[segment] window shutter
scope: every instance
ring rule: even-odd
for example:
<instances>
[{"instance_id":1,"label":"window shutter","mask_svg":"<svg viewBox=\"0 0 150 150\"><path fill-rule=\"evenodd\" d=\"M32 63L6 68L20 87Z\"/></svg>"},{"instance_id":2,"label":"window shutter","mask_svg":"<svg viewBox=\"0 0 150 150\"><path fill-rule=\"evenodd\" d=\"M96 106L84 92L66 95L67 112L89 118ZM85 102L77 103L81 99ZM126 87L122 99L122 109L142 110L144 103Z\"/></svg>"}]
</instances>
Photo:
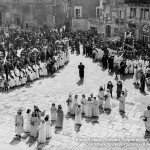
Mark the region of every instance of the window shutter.
<instances>
[{"instance_id":1,"label":"window shutter","mask_svg":"<svg viewBox=\"0 0 150 150\"><path fill-rule=\"evenodd\" d=\"M80 13L80 17L82 17L82 8L81 6Z\"/></svg>"},{"instance_id":2,"label":"window shutter","mask_svg":"<svg viewBox=\"0 0 150 150\"><path fill-rule=\"evenodd\" d=\"M78 17L81 17L81 14L79 13L81 13L79 8L78 10Z\"/></svg>"}]
</instances>

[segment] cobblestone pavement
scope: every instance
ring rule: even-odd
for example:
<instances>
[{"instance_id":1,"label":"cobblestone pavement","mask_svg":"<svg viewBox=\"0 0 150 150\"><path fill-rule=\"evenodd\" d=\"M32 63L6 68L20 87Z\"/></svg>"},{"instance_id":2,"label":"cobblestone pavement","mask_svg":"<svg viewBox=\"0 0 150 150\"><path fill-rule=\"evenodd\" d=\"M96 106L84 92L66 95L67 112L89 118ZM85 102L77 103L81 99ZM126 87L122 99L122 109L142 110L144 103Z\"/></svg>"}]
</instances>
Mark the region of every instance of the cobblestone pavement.
<instances>
[{"instance_id":1,"label":"cobblestone pavement","mask_svg":"<svg viewBox=\"0 0 150 150\"><path fill-rule=\"evenodd\" d=\"M115 98L115 88L113 93L114 97L112 101L112 110L111 115L101 114L97 123L94 119L89 120L84 118L82 121L82 125L79 132L77 132L73 119L65 116L64 126L62 131L58 133L57 131L55 134L54 126L52 126L52 137L46 144L40 145L33 139L24 134L23 137L20 141L12 139L15 137L14 117L18 108L22 107L23 111L23 114L25 114L25 110L29 108L32 109L34 105L38 105L41 110L45 110L48 115L52 101L57 104L61 104L66 115L67 108L66 101L68 96L70 92L74 94L78 94L80 99L83 92L88 96L92 92L97 96L99 86L111 80L116 88L116 81L114 75L108 75L108 70L102 70L101 66L97 63L93 63L92 60L81 55L77 56L75 54L70 57L71 62L57 73L54 77L43 78L25 87L17 88L6 93L0 93L0 150L44 150L101 150L116 150L121 149L125 150L132 149L132 150L136 149L149 150L150 147L139 145L141 146L134 146L128 145L128 147L125 147L122 145L114 147L103 147L97 143L90 142L91 140L111 138L140 138L143 140L145 130L145 126L143 122L140 118L143 111L147 106L150 102L150 93L149 91L144 95L140 93L138 89L135 88L132 82L132 78L130 75L126 80L122 80L124 86L128 91L128 96L126 100L126 117L124 118L121 117L118 111L119 103ZM81 61L85 66L85 79L83 84L78 83L79 79L78 74L78 70L77 66ZM86 138L83 140L81 139Z\"/></svg>"}]
</instances>

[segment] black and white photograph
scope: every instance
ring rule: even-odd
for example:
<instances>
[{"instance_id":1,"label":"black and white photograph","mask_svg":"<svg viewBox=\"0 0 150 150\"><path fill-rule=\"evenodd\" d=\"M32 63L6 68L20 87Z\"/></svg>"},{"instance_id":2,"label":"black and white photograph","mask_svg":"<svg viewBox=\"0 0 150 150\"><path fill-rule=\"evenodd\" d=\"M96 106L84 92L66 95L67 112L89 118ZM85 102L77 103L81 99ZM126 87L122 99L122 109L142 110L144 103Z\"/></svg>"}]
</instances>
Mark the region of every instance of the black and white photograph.
<instances>
[{"instance_id":1,"label":"black and white photograph","mask_svg":"<svg viewBox=\"0 0 150 150\"><path fill-rule=\"evenodd\" d=\"M150 150L150 0L0 0L0 150Z\"/></svg>"}]
</instances>

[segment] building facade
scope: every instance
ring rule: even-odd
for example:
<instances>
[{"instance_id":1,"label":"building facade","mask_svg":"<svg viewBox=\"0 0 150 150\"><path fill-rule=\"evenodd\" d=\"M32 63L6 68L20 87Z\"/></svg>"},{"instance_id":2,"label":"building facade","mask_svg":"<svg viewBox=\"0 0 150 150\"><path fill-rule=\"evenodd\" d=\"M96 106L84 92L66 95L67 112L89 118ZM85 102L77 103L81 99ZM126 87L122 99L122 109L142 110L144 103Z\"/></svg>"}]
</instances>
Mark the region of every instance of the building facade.
<instances>
[{"instance_id":1,"label":"building facade","mask_svg":"<svg viewBox=\"0 0 150 150\"><path fill-rule=\"evenodd\" d=\"M27 23L30 25L37 26L43 26L41 25L46 24L50 27L53 27L53 21L52 10L53 4L52 0L1 0L0 3L0 26L4 26L8 24L23 25Z\"/></svg>"},{"instance_id":2,"label":"building facade","mask_svg":"<svg viewBox=\"0 0 150 150\"><path fill-rule=\"evenodd\" d=\"M126 9L127 15L127 21L128 27L132 32L133 33L135 38L137 39L135 40L141 40L148 44L150 43L150 0L125 0L125 4L127 4L127 11Z\"/></svg>"},{"instance_id":3,"label":"building facade","mask_svg":"<svg viewBox=\"0 0 150 150\"><path fill-rule=\"evenodd\" d=\"M93 29L95 28L98 32L103 34L107 37L115 36L115 34L119 34L124 32L125 31L126 13L126 8L124 4L124 0L80 0L76 0L72 1L72 29L75 30L86 30Z\"/></svg>"},{"instance_id":4,"label":"building facade","mask_svg":"<svg viewBox=\"0 0 150 150\"><path fill-rule=\"evenodd\" d=\"M69 4L68 0L53 0L53 22L55 23L55 27L60 27L64 25L68 22L69 22Z\"/></svg>"}]
</instances>

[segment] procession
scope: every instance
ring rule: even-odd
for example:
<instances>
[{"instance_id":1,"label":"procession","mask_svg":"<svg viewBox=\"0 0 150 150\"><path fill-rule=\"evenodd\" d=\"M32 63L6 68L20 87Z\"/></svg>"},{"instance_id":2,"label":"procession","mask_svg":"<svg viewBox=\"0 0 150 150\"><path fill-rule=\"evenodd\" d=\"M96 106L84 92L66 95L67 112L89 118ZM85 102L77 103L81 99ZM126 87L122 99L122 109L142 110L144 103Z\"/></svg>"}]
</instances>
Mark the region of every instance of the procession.
<instances>
[{"instance_id":1,"label":"procession","mask_svg":"<svg viewBox=\"0 0 150 150\"><path fill-rule=\"evenodd\" d=\"M3 62L3 68L4 68L1 73L1 87L3 91L7 91L8 89L16 87L22 85L26 85L26 84L35 80L39 79L39 77L45 77L49 75L53 75L57 70L65 66L69 61L68 43L68 39L57 40L51 39L51 44L50 42L46 42L47 40L43 34L43 38L37 31L34 36L28 37L31 33L30 32L22 31L19 32L15 30L11 30L9 35L6 36L4 33L3 36L2 41L6 41L1 43L2 50L4 50L7 55L4 59ZM49 34L50 37L54 35L56 37L60 38L58 32L54 31L50 31ZM6 45L8 41L6 40L10 39L12 43L9 43L8 48ZM15 40L13 41L11 38L16 35L17 35ZM33 38L36 38L36 41L30 41L34 39ZM24 36L24 38L19 38L19 36ZM26 35L28 38L32 38L31 39L26 39ZM38 41L41 37L42 41ZM22 44L20 43L21 41L22 39ZM34 42L36 43L31 43Z\"/></svg>"},{"instance_id":2,"label":"procession","mask_svg":"<svg viewBox=\"0 0 150 150\"><path fill-rule=\"evenodd\" d=\"M118 47L118 51L111 49L111 44L102 44L101 46L97 47L96 39L95 34L90 31L81 33L72 33L74 32L66 33L65 31L61 33L57 30L53 31L49 31L49 37L53 38L49 41L45 41L45 37L40 35L43 32L32 33L37 35L35 43L29 42L18 46L10 44L10 49L6 58L4 61L4 70L1 75L1 85L2 91L7 91L21 85L27 85L40 78L50 76L55 73L70 62L70 55L84 56L93 58L93 62L102 64L102 69L107 70L109 74L115 73L116 79L120 76L121 79L127 76L132 75L134 86L139 85L139 90L144 93L146 86L149 86L150 80L150 75L149 60L144 58L143 54L138 56L140 57L132 58L132 54L125 55L127 50L123 47L126 39L132 39L132 36L127 37L127 32L124 37L124 44L123 41L121 47ZM128 94L128 89L124 88L121 80L116 81L116 96L113 95L114 91L113 89L115 85L110 81L106 84L100 86L98 93L95 96L92 92L88 98L83 93L81 100L78 97L78 95L73 96L71 93L69 96L67 101L66 99L67 107L67 115L71 116L75 116L75 125L80 127L82 124L82 118L100 118L102 113L110 114L112 109L111 106L113 99L117 99L119 107L119 114L124 118L126 113L125 108L126 98ZM26 117L22 116L22 110L20 109L18 110L15 121L15 128L16 136L20 138L20 135L24 132L28 134L34 138L38 138L38 143L45 143L47 138L51 138L52 134L51 127L53 121L56 128L62 128L63 130L64 113L61 105L55 106L55 104L53 103L48 116L44 114L46 113L40 111L37 106L34 106L34 111L32 112L28 108ZM79 76L82 82L84 80L84 72L85 68L84 64L80 63L78 67L79 71ZM39 38L43 38L44 43L40 43ZM26 32L22 31L18 35L26 34ZM90 36L89 40L85 40L86 36ZM19 49L14 53L13 48ZM3 44L3 49L8 48L4 46L7 44ZM14 59L10 59L11 55L12 55ZM26 118L26 123L24 123L24 118ZM145 134L150 131L148 129ZM12 31L15 33L18 31ZM6 36L4 39L9 37ZM29 32L27 35L31 33ZM84 36L80 36L83 34Z\"/></svg>"},{"instance_id":3,"label":"procession","mask_svg":"<svg viewBox=\"0 0 150 150\"><path fill-rule=\"evenodd\" d=\"M82 124L82 119L87 118L95 118L96 120L104 113L109 113L111 112L112 90L113 86L110 80L107 85L107 89L105 92L105 87L100 86L100 88L97 96L92 93L91 93L89 97L86 97L84 93L80 99L78 95L74 95L74 96L70 93L67 100L66 99L67 110L67 114L65 114L61 105L58 105L58 108L53 102L50 109L46 111L49 115L45 114L45 110L43 111L39 110L38 106L35 105L33 110L32 112L29 108L26 112L25 116L22 115L22 111L20 107L18 111L17 110L17 114L15 117L15 131L17 139L21 140L23 133L24 133L34 138L37 138L37 143L42 144L46 143L46 140L52 138L52 136L57 130L58 129L62 131L63 129L63 124L65 116L74 117L74 124L80 128ZM121 113L123 118L125 115L125 101L127 94L127 90L123 91L122 85L121 85L121 89L119 88L120 84L122 84L121 81L120 80L117 84L118 88L117 89L117 94L119 106L119 113ZM55 126L55 131L52 131L51 126Z\"/></svg>"}]
</instances>

